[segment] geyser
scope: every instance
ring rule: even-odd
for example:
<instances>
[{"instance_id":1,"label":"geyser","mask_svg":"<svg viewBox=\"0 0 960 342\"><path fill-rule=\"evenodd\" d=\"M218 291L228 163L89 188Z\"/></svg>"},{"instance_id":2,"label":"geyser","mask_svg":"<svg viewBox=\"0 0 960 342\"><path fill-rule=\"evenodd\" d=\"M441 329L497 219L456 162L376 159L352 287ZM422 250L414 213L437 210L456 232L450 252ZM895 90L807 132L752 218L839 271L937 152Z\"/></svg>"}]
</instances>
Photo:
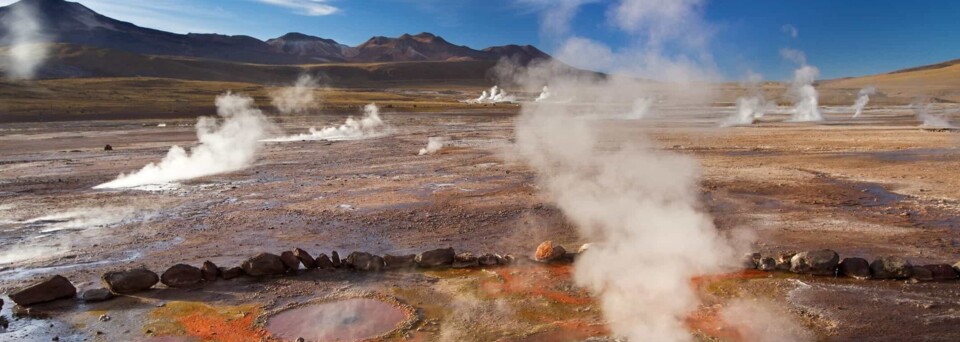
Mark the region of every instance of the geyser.
<instances>
[{"instance_id":1,"label":"geyser","mask_svg":"<svg viewBox=\"0 0 960 342\"><path fill-rule=\"evenodd\" d=\"M862 113L863 110L868 103L871 95L872 95L876 92L876 88L872 86L868 86L858 91L858 96L853 106L855 112L853 116L855 118L859 117Z\"/></svg>"},{"instance_id":2,"label":"geyser","mask_svg":"<svg viewBox=\"0 0 960 342\"><path fill-rule=\"evenodd\" d=\"M277 110L284 114L301 114L317 107L317 103L315 91L318 87L318 83L311 75L301 75L293 86L271 91L272 103Z\"/></svg>"},{"instance_id":3,"label":"geyser","mask_svg":"<svg viewBox=\"0 0 960 342\"><path fill-rule=\"evenodd\" d=\"M491 104L505 102L515 102L516 98L513 96L508 94L498 86L495 85L489 89L489 92L484 90L479 98L463 101L464 102L474 104Z\"/></svg>"},{"instance_id":4,"label":"geyser","mask_svg":"<svg viewBox=\"0 0 960 342\"><path fill-rule=\"evenodd\" d=\"M284 142L325 140L329 141L356 140L383 136L388 133L388 127L384 121L380 118L379 108L374 104L369 104L363 107L364 116L359 120L349 117L342 125L329 126L319 129L311 127L307 133L286 136L263 140L267 142Z\"/></svg>"},{"instance_id":5,"label":"geyser","mask_svg":"<svg viewBox=\"0 0 960 342\"><path fill-rule=\"evenodd\" d=\"M790 89L788 90L789 94L794 100L794 106L791 121L801 122L814 121L822 121L823 117L819 109L818 97L818 93L816 89L813 85L819 75L819 69L813 66L808 65L805 55L802 51L791 49L782 49L781 54L783 57L793 61L800 65L794 72L794 77Z\"/></svg>"},{"instance_id":6,"label":"geyser","mask_svg":"<svg viewBox=\"0 0 960 342\"><path fill-rule=\"evenodd\" d=\"M199 117L196 127L199 143L188 151L179 146L173 146L159 163L150 163L137 172L121 175L115 180L95 186L94 189L127 188L153 184L161 184L239 170L249 166L253 161L260 147L260 140L266 136L273 126L259 109L255 107L254 100L248 96L227 93L216 98L217 113L223 121L210 117Z\"/></svg>"},{"instance_id":7,"label":"geyser","mask_svg":"<svg viewBox=\"0 0 960 342\"><path fill-rule=\"evenodd\" d=\"M446 138L442 137L428 137L428 143L426 147L421 149L420 150L418 155L426 155L433 154L441 150L446 142Z\"/></svg>"},{"instance_id":8,"label":"geyser","mask_svg":"<svg viewBox=\"0 0 960 342\"><path fill-rule=\"evenodd\" d=\"M14 79L31 79L35 77L37 70L47 58L49 47L47 43L49 38L43 33L43 24L36 11L29 2L21 2L7 7L11 10L2 20L4 31L8 33L0 39L0 45L8 46L6 53L2 55L2 63L8 77Z\"/></svg>"}]
</instances>

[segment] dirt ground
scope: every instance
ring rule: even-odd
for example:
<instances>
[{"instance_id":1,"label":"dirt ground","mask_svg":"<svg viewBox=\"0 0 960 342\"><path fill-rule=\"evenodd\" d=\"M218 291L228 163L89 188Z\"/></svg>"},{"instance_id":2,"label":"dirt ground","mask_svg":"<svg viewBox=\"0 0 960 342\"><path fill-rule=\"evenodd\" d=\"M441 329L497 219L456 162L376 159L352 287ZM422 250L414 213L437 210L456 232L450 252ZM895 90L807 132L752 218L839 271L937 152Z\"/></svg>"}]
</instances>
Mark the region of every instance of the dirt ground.
<instances>
[{"instance_id":1,"label":"dirt ground","mask_svg":"<svg viewBox=\"0 0 960 342\"><path fill-rule=\"evenodd\" d=\"M92 190L93 186L161 159L172 144L188 146L196 140L192 120L160 120L15 123L0 125L0 288L4 293L44 275L63 274L82 290L98 286L100 273L141 264L159 273L175 263L234 265L259 252L278 253L300 247L315 255L335 250L344 255L355 250L382 254L406 254L450 246L461 252L514 254L522 260L514 266L477 270L365 273L342 271L315 271L263 281L248 279L221 281L190 290L163 288L92 305L66 300L37 307L51 317L15 319L0 340L121 341L276 340L264 323L271 314L300 303L361 297L378 298L406 310L407 324L377 339L424 341L573 341L610 339L597 303L571 280L571 266L547 266L524 261L541 241L550 239L574 249L583 242L558 210L539 194L535 174L511 156L515 111L400 113L384 109L384 120L394 128L389 136L356 141L266 143L253 166L236 172L195 179L172 186L137 190ZM904 107L869 108L861 119L851 120L844 110L827 110L827 121L819 124L785 123L785 115L769 115L752 127L717 128L717 123L733 109L713 106L679 118L609 122L609 134L621 137L651 135L661 148L695 156L701 163L703 201L722 231L746 229L756 234L755 250L765 253L831 248L844 257L904 256L915 264L957 262L960 195L958 132L920 129L912 111ZM716 310L735 297L773 302L823 340L960 340L960 282L872 281L751 272L709 279L698 285L704 304L687 320L692 332L701 340L744 340L743 336L717 320ZM282 125L287 132L303 132L308 126L342 123L343 115L284 117ZM417 156L431 135L449 137L449 144L437 155ZM12 304L6 297L1 314L10 318Z\"/></svg>"}]
</instances>

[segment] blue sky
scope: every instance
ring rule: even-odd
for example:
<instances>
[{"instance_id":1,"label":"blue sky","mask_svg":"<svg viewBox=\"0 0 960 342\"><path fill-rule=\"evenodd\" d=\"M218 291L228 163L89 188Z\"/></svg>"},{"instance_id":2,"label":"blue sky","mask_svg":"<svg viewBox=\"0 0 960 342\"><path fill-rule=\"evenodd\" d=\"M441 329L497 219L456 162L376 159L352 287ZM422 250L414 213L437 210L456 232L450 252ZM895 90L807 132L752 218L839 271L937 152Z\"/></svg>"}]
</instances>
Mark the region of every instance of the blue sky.
<instances>
[{"instance_id":1,"label":"blue sky","mask_svg":"<svg viewBox=\"0 0 960 342\"><path fill-rule=\"evenodd\" d=\"M507 44L533 44L550 53L559 49L560 41L540 28L545 13L563 1L582 3L568 22L570 34L600 42L614 49L631 44L636 38L610 23L611 8L617 0L232 0L75 0L103 14L143 26L181 33L208 32L250 35L264 40L293 31L334 39L345 44L356 45L375 35L396 36L403 33L434 32L452 42L476 48ZM821 78L865 75L960 58L960 1L940 0L705 0L698 10L709 36L706 48L722 76L728 79L740 79L748 70L761 74L765 79L782 80L789 78L796 64L781 57L780 48L792 48L804 51L810 63L821 69ZM1 6L15 1L0 0Z\"/></svg>"}]
</instances>

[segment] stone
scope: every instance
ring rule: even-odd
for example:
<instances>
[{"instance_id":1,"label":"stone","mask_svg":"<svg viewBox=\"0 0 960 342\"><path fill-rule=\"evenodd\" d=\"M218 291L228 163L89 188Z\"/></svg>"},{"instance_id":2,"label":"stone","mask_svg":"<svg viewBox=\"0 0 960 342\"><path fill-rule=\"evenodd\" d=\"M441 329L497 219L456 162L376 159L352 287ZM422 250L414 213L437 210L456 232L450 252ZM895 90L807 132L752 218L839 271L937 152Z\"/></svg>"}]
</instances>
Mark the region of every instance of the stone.
<instances>
[{"instance_id":1,"label":"stone","mask_svg":"<svg viewBox=\"0 0 960 342\"><path fill-rule=\"evenodd\" d=\"M873 261L870 265L871 272L874 278L879 279L904 279L909 278L912 274L912 265L905 258L894 256L883 256Z\"/></svg>"},{"instance_id":2,"label":"stone","mask_svg":"<svg viewBox=\"0 0 960 342\"><path fill-rule=\"evenodd\" d=\"M219 269L220 276L225 280L228 280L241 277L245 274L244 268L238 267L233 267L229 268L221 267Z\"/></svg>"},{"instance_id":3,"label":"stone","mask_svg":"<svg viewBox=\"0 0 960 342\"><path fill-rule=\"evenodd\" d=\"M827 249L822 250L808 251L799 253L793 256L791 260L791 265L790 272L823 276L832 276L836 275L836 270L839 263L839 255L834 251Z\"/></svg>"},{"instance_id":4,"label":"stone","mask_svg":"<svg viewBox=\"0 0 960 342\"><path fill-rule=\"evenodd\" d=\"M516 258L512 255L510 254L508 254L503 256L502 263L500 264L505 265L510 265L515 263L516 262Z\"/></svg>"},{"instance_id":5,"label":"stone","mask_svg":"<svg viewBox=\"0 0 960 342\"><path fill-rule=\"evenodd\" d=\"M541 243L537 248L535 255L535 260L542 262L549 262L558 261L563 258L566 253L565 249L561 246L557 245L554 245L552 241L548 240Z\"/></svg>"},{"instance_id":6,"label":"stone","mask_svg":"<svg viewBox=\"0 0 960 342\"><path fill-rule=\"evenodd\" d=\"M494 254L487 253L478 257L477 260L480 266L495 266L499 265L499 260L502 258Z\"/></svg>"},{"instance_id":7,"label":"stone","mask_svg":"<svg viewBox=\"0 0 960 342\"><path fill-rule=\"evenodd\" d=\"M105 144L104 151L112 151L113 149L113 147L111 145L107 144L106 146Z\"/></svg>"},{"instance_id":8,"label":"stone","mask_svg":"<svg viewBox=\"0 0 960 342\"><path fill-rule=\"evenodd\" d=\"M342 261L337 251L332 251L330 258L334 268L341 268L343 265Z\"/></svg>"},{"instance_id":9,"label":"stone","mask_svg":"<svg viewBox=\"0 0 960 342\"><path fill-rule=\"evenodd\" d=\"M6 331L9 327L9 322L6 317L2 316L0 316L0 333L6 332Z\"/></svg>"},{"instance_id":10,"label":"stone","mask_svg":"<svg viewBox=\"0 0 960 342\"><path fill-rule=\"evenodd\" d=\"M316 261L309 253L302 249L297 248L293 251L293 255L303 264L305 268L310 269L318 268Z\"/></svg>"},{"instance_id":11,"label":"stone","mask_svg":"<svg viewBox=\"0 0 960 342\"><path fill-rule=\"evenodd\" d=\"M868 279L871 277L870 270L870 266L868 261L862 258L854 257L843 258L838 266L840 276L841 275L857 279Z\"/></svg>"},{"instance_id":12,"label":"stone","mask_svg":"<svg viewBox=\"0 0 960 342\"><path fill-rule=\"evenodd\" d=\"M291 272L296 272L300 267L300 259L295 256L293 252L289 251L284 251L280 256L282 262L286 269Z\"/></svg>"},{"instance_id":13,"label":"stone","mask_svg":"<svg viewBox=\"0 0 960 342\"><path fill-rule=\"evenodd\" d=\"M931 271L933 279L938 281L945 280L953 280L958 279L958 274L952 266L948 264L934 264L930 265L921 266Z\"/></svg>"},{"instance_id":14,"label":"stone","mask_svg":"<svg viewBox=\"0 0 960 342\"><path fill-rule=\"evenodd\" d=\"M119 294L126 294L139 292L147 290L159 282L159 276L155 273L144 268L137 268L118 271L108 272L102 275L101 279L103 283L111 292Z\"/></svg>"},{"instance_id":15,"label":"stone","mask_svg":"<svg viewBox=\"0 0 960 342\"><path fill-rule=\"evenodd\" d=\"M26 307L36 304L43 303L66 298L74 298L77 292L75 288L68 279L60 275L56 275L16 290L9 294L10 299L18 305Z\"/></svg>"},{"instance_id":16,"label":"stone","mask_svg":"<svg viewBox=\"0 0 960 342\"><path fill-rule=\"evenodd\" d=\"M190 265L182 264L176 264L165 271L160 277L161 283L169 287L175 288L182 287L189 287L200 283L203 279L202 272L200 269Z\"/></svg>"},{"instance_id":17,"label":"stone","mask_svg":"<svg viewBox=\"0 0 960 342\"><path fill-rule=\"evenodd\" d=\"M453 248L447 248L443 249L438 249L427 251L417 255L416 260L418 267L425 268L435 268L448 267L452 265L456 255Z\"/></svg>"},{"instance_id":18,"label":"stone","mask_svg":"<svg viewBox=\"0 0 960 342\"><path fill-rule=\"evenodd\" d=\"M378 256L364 252L353 252L347 256L345 264L351 268L363 271L381 271L384 267L384 259Z\"/></svg>"},{"instance_id":19,"label":"stone","mask_svg":"<svg viewBox=\"0 0 960 342\"><path fill-rule=\"evenodd\" d=\"M83 292L80 297L84 302L99 302L108 300L114 297L112 292L108 289L104 288L96 288L94 289L90 289Z\"/></svg>"},{"instance_id":20,"label":"stone","mask_svg":"<svg viewBox=\"0 0 960 342\"><path fill-rule=\"evenodd\" d=\"M316 264L319 269L331 269L335 268L334 264L333 263L329 257L325 254L321 254L315 259L316 263Z\"/></svg>"},{"instance_id":21,"label":"stone","mask_svg":"<svg viewBox=\"0 0 960 342\"><path fill-rule=\"evenodd\" d=\"M286 270L286 267L280 257L276 255L268 253L261 253L243 262L242 267L244 273L251 276L258 277L283 274Z\"/></svg>"},{"instance_id":22,"label":"stone","mask_svg":"<svg viewBox=\"0 0 960 342\"><path fill-rule=\"evenodd\" d=\"M416 267L416 255L412 254L399 256L390 255L388 254L383 257L385 265L385 269L389 270L408 269Z\"/></svg>"},{"instance_id":23,"label":"stone","mask_svg":"<svg viewBox=\"0 0 960 342\"><path fill-rule=\"evenodd\" d=\"M11 310L12 316L16 318L21 318L25 317L27 318L42 319L46 319L50 317L49 313L39 310L35 308L31 308L18 305L15 305Z\"/></svg>"},{"instance_id":24,"label":"stone","mask_svg":"<svg viewBox=\"0 0 960 342\"><path fill-rule=\"evenodd\" d=\"M460 253L455 256L454 261L452 265L453 268L470 268L479 266L478 258L471 253Z\"/></svg>"},{"instance_id":25,"label":"stone","mask_svg":"<svg viewBox=\"0 0 960 342\"><path fill-rule=\"evenodd\" d=\"M778 252L776 258L776 270L781 271L790 271L792 257L797 253L790 251Z\"/></svg>"},{"instance_id":26,"label":"stone","mask_svg":"<svg viewBox=\"0 0 960 342\"><path fill-rule=\"evenodd\" d=\"M770 272L776 270L776 260L772 257L762 257L759 261L757 265L757 269L764 271Z\"/></svg>"},{"instance_id":27,"label":"stone","mask_svg":"<svg viewBox=\"0 0 960 342\"><path fill-rule=\"evenodd\" d=\"M202 280L209 282L216 281L217 277L220 275L220 271L218 267L214 263L210 261L205 261L201 268Z\"/></svg>"},{"instance_id":28,"label":"stone","mask_svg":"<svg viewBox=\"0 0 960 342\"><path fill-rule=\"evenodd\" d=\"M748 253L743 255L740 259L740 263L742 268L747 270L752 269L756 269L758 268L758 264L756 259L754 259L753 253Z\"/></svg>"},{"instance_id":29,"label":"stone","mask_svg":"<svg viewBox=\"0 0 960 342\"><path fill-rule=\"evenodd\" d=\"M911 266L911 274L910 279L914 281L921 282L933 281L934 279L932 271L926 268L918 266Z\"/></svg>"}]
</instances>

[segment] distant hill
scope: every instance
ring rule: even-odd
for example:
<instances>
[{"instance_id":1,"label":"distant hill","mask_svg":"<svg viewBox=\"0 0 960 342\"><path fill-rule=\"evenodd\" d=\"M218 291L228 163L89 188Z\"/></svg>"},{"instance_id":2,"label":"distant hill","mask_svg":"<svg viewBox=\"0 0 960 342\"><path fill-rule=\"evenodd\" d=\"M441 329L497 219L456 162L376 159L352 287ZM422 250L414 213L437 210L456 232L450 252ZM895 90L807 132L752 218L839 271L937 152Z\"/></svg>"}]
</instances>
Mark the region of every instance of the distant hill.
<instances>
[{"instance_id":1,"label":"distant hill","mask_svg":"<svg viewBox=\"0 0 960 342\"><path fill-rule=\"evenodd\" d=\"M419 61L495 61L501 58L511 58L526 62L536 59L547 59L551 57L532 46L516 46L494 47L478 50L450 43L438 36L428 33L413 35L406 34L396 38L374 37L358 46L350 47L332 40L298 33L289 33L280 37L264 41L248 36L231 36L215 34L178 34L140 27L134 24L113 19L99 14L81 4L62 0L22 0L6 7L0 7L0 22L9 20L11 9L17 6L32 6L40 16L47 35L52 37L52 42L89 46L149 55L201 58L236 62L279 65L339 62L396 62ZM6 34L0 27L0 36Z\"/></svg>"},{"instance_id":2,"label":"distant hill","mask_svg":"<svg viewBox=\"0 0 960 342\"><path fill-rule=\"evenodd\" d=\"M890 103L908 103L926 100L938 102L960 102L960 60L952 60L950 61L904 69L882 74L822 81L819 86L824 89L847 89L855 93L857 89L869 86L876 87L880 96L875 97L880 99L888 98Z\"/></svg>"}]
</instances>

